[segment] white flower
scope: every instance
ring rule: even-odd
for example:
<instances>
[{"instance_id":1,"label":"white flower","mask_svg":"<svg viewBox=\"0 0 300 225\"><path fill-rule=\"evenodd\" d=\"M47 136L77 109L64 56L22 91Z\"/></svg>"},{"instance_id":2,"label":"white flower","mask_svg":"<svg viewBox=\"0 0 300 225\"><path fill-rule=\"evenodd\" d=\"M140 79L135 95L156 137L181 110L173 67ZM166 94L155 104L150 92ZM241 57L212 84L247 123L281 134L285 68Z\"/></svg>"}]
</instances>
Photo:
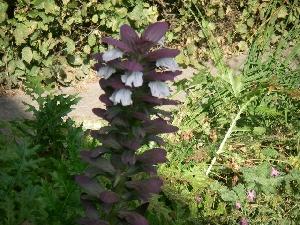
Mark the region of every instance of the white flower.
<instances>
[{"instance_id":1,"label":"white flower","mask_svg":"<svg viewBox=\"0 0 300 225\"><path fill-rule=\"evenodd\" d=\"M104 53L102 57L105 62L113 60L119 58L123 56L123 52L120 50L116 48L109 50L108 51Z\"/></svg>"},{"instance_id":2,"label":"white flower","mask_svg":"<svg viewBox=\"0 0 300 225\"><path fill-rule=\"evenodd\" d=\"M112 67L108 66L103 66L105 67L102 67L98 70L97 75L103 77L104 79L108 79L112 74L116 72L116 69Z\"/></svg>"},{"instance_id":3,"label":"white flower","mask_svg":"<svg viewBox=\"0 0 300 225\"><path fill-rule=\"evenodd\" d=\"M157 97L165 97L169 95L170 94L169 87L164 82L156 81L152 81L151 83L150 81L148 85L150 88L152 96Z\"/></svg>"},{"instance_id":4,"label":"white flower","mask_svg":"<svg viewBox=\"0 0 300 225\"><path fill-rule=\"evenodd\" d=\"M126 89L120 89L116 91L108 98L115 104L113 105L120 103L124 106L127 106L132 104L133 103L131 98L132 92L130 90Z\"/></svg>"},{"instance_id":5,"label":"white flower","mask_svg":"<svg viewBox=\"0 0 300 225\"><path fill-rule=\"evenodd\" d=\"M132 87L133 84L134 87L138 87L142 86L143 82L143 73L141 72L133 72L131 73L126 73L123 75L121 77L122 82L126 84L125 85Z\"/></svg>"},{"instance_id":6,"label":"white flower","mask_svg":"<svg viewBox=\"0 0 300 225\"><path fill-rule=\"evenodd\" d=\"M165 38L166 37L162 37L158 42L158 43L160 46L164 46Z\"/></svg>"},{"instance_id":7,"label":"white flower","mask_svg":"<svg viewBox=\"0 0 300 225\"><path fill-rule=\"evenodd\" d=\"M161 58L156 61L156 66L159 67L163 67L169 69L173 72L176 72L174 71L179 70L179 67L176 62L173 58Z\"/></svg>"}]
</instances>

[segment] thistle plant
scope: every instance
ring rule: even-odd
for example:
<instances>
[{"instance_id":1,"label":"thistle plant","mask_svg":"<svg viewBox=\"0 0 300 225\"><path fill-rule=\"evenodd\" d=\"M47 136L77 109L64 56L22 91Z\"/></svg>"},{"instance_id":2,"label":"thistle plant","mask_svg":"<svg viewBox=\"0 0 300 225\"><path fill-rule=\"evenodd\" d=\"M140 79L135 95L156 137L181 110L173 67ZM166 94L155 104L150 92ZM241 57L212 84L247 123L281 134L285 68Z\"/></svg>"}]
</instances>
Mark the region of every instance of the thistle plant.
<instances>
[{"instance_id":1,"label":"thistle plant","mask_svg":"<svg viewBox=\"0 0 300 225\"><path fill-rule=\"evenodd\" d=\"M151 195L160 193L163 182L157 175L156 165L166 161L166 152L162 147L164 140L157 135L164 133L169 133L177 131L177 127L170 125L167 118L171 117L170 113L155 107L162 105L174 105L180 102L165 98L170 94L168 85L164 81L171 81L181 73L173 57L179 55L179 50L164 48L164 35L168 29L168 24L164 22L157 22L147 27L141 35L137 34L128 24L120 27L120 41L107 36L101 40L113 48L103 53L97 53L92 56L96 61L94 67L101 79L99 83L104 92L99 99L106 105L106 109L94 108L93 112L100 117L108 121L108 125L96 131L91 131L91 135L103 144L92 150L81 151L81 158L88 163L88 167L83 174L76 177L76 181L83 189L81 200L86 212L86 216L78 221L81 225L147 225L148 223L144 215L148 205ZM151 142L156 143L156 147L145 151Z\"/></svg>"}]
</instances>

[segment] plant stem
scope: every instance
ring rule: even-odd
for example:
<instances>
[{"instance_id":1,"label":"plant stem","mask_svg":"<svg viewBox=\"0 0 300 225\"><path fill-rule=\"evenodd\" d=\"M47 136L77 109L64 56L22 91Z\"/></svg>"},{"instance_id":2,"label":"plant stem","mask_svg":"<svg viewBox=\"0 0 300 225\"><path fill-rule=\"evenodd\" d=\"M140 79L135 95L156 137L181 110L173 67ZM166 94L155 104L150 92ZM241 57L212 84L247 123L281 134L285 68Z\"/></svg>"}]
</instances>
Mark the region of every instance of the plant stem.
<instances>
[{"instance_id":1,"label":"plant stem","mask_svg":"<svg viewBox=\"0 0 300 225\"><path fill-rule=\"evenodd\" d=\"M235 127L237 122L240 118L241 115L250 103L252 101L257 97L255 96L249 100L242 106L237 114L231 123L231 124L218 149L215 156L212 160L205 174L208 176L213 166L216 162L217 158L218 155L224 152L224 150L223 150L226 143L226 142L231 135Z\"/></svg>"}]
</instances>

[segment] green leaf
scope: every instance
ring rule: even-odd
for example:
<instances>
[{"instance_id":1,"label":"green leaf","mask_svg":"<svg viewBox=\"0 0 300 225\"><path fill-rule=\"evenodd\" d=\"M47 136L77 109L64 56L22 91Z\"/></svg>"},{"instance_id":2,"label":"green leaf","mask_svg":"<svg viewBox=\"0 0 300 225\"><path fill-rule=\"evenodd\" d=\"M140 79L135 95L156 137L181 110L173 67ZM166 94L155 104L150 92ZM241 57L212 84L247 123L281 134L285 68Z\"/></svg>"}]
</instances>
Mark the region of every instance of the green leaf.
<instances>
[{"instance_id":1,"label":"green leaf","mask_svg":"<svg viewBox=\"0 0 300 225\"><path fill-rule=\"evenodd\" d=\"M6 14L6 13L8 6L6 2L2 2L1 0L0 5L0 23L4 21L5 21L7 15Z\"/></svg>"},{"instance_id":2,"label":"green leaf","mask_svg":"<svg viewBox=\"0 0 300 225\"><path fill-rule=\"evenodd\" d=\"M32 76L37 76L39 74L40 68L36 66L33 66L30 71L29 74Z\"/></svg>"},{"instance_id":3,"label":"green leaf","mask_svg":"<svg viewBox=\"0 0 300 225\"><path fill-rule=\"evenodd\" d=\"M24 75L25 73L25 71L18 69L16 69L14 73L15 76L20 77Z\"/></svg>"},{"instance_id":4,"label":"green leaf","mask_svg":"<svg viewBox=\"0 0 300 225\"><path fill-rule=\"evenodd\" d=\"M96 43L96 36L94 34L90 34L88 37L88 43L91 47L95 45Z\"/></svg>"},{"instance_id":5,"label":"green leaf","mask_svg":"<svg viewBox=\"0 0 300 225\"><path fill-rule=\"evenodd\" d=\"M253 27L254 23L254 18L250 18L246 20L248 21L246 22L249 27Z\"/></svg>"},{"instance_id":6,"label":"green leaf","mask_svg":"<svg viewBox=\"0 0 300 225\"><path fill-rule=\"evenodd\" d=\"M68 58L68 62L72 65L77 66L82 65L83 61L81 57L79 56L81 55L69 55Z\"/></svg>"},{"instance_id":7,"label":"green leaf","mask_svg":"<svg viewBox=\"0 0 300 225\"><path fill-rule=\"evenodd\" d=\"M81 15L84 17L88 16L87 15L88 6L87 3L83 2L81 10Z\"/></svg>"},{"instance_id":8,"label":"green leaf","mask_svg":"<svg viewBox=\"0 0 300 225\"><path fill-rule=\"evenodd\" d=\"M285 18L288 14L286 7L285 8L284 6L280 8L277 15L278 18Z\"/></svg>"},{"instance_id":9,"label":"green leaf","mask_svg":"<svg viewBox=\"0 0 300 225\"><path fill-rule=\"evenodd\" d=\"M16 67L16 61L14 60L10 60L12 61L9 61L7 68L8 73L11 74L15 71Z\"/></svg>"},{"instance_id":10,"label":"green leaf","mask_svg":"<svg viewBox=\"0 0 300 225\"><path fill-rule=\"evenodd\" d=\"M245 24L238 24L237 27L237 32L242 33L240 34L244 34L247 33L248 29L247 30L247 25Z\"/></svg>"},{"instance_id":11,"label":"green leaf","mask_svg":"<svg viewBox=\"0 0 300 225\"><path fill-rule=\"evenodd\" d=\"M37 0L33 1L33 4L35 4L37 9L44 9L46 14L56 14L59 10L60 9L56 4L54 0Z\"/></svg>"},{"instance_id":12,"label":"green leaf","mask_svg":"<svg viewBox=\"0 0 300 225\"><path fill-rule=\"evenodd\" d=\"M28 63L30 63L32 61L33 57L33 55L32 51L30 47L24 47L22 50L22 59Z\"/></svg>"},{"instance_id":13,"label":"green leaf","mask_svg":"<svg viewBox=\"0 0 300 225\"><path fill-rule=\"evenodd\" d=\"M241 42L238 42L238 47L241 52L244 52L248 50L248 47L247 42L243 41L239 41Z\"/></svg>"},{"instance_id":14,"label":"green leaf","mask_svg":"<svg viewBox=\"0 0 300 225\"><path fill-rule=\"evenodd\" d=\"M214 31L216 28L216 27L215 23L211 22L210 21L207 25L207 29L210 31Z\"/></svg>"},{"instance_id":15,"label":"green leaf","mask_svg":"<svg viewBox=\"0 0 300 225\"><path fill-rule=\"evenodd\" d=\"M238 198L235 192L231 190L229 192L228 190L221 193L221 198L225 201L234 202L238 200Z\"/></svg>"},{"instance_id":16,"label":"green leaf","mask_svg":"<svg viewBox=\"0 0 300 225\"><path fill-rule=\"evenodd\" d=\"M39 61L43 60L42 59L42 58L37 51L33 51L33 59Z\"/></svg>"},{"instance_id":17,"label":"green leaf","mask_svg":"<svg viewBox=\"0 0 300 225\"><path fill-rule=\"evenodd\" d=\"M141 4L137 4L133 9L128 15L128 16L131 20L138 21L142 18L143 18L143 6Z\"/></svg>"},{"instance_id":18,"label":"green leaf","mask_svg":"<svg viewBox=\"0 0 300 225\"><path fill-rule=\"evenodd\" d=\"M16 43L16 45L19 45L23 43L26 43L25 40L30 34L29 29L26 25L22 23L18 23L16 26L15 31L14 29L13 33Z\"/></svg>"},{"instance_id":19,"label":"green leaf","mask_svg":"<svg viewBox=\"0 0 300 225\"><path fill-rule=\"evenodd\" d=\"M16 60L16 67L22 70L25 70L26 68L26 67L22 60L18 60L17 62Z\"/></svg>"},{"instance_id":20,"label":"green leaf","mask_svg":"<svg viewBox=\"0 0 300 225\"><path fill-rule=\"evenodd\" d=\"M93 23L97 23L98 21L98 15L96 13L94 16L93 14L92 21Z\"/></svg>"},{"instance_id":21,"label":"green leaf","mask_svg":"<svg viewBox=\"0 0 300 225\"><path fill-rule=\"evenodd\" d=\"M227 69L222 75L221 73L221 78L230 83L230 84L235 96L237 97L240 93L241 92L243 87L242 76L241 74L235 75L231 69Z\"/></svg>"},{"instance_id":22,"label":"green leaf","mask_svg":"<svg viewBox=\"0 0 300 225\"><path fill-rule=\"evenodd\" d=\"M64 5L67 5L70 1L71 0L62 0Z\"/></svg>"},{"instance_id":23,"label":"green leaf","mask_svg":"<svg viewBox=\"0 0 300 225\"><path fill-rule=\"evenodd\" d=\"M262 127L254 127L253 132L255 135L262 135L266 133L266 128Z\"/></svg>"},{"instance_id":24,"label":"green leaf","mask_svg":"<svg viewBox=\"0 0 300 225\"><path fill-rule=\"evenodd\" d=\"M72 54L75 50L75 42L71 39L69 37L63 36L62 39L66 44L67 46L67 52L68 54Z\"/></svg>"},{"instance_id":25,"label":"green leaf","mask_svg":"<svg viewBox=\"0 0 300 225\"><path fill-rule=\"evenodd\" d=\"M238 197L238 200L242 201L240 200L246 199L246 191L244 185L240 183L241 184L236 185L238 186L233 187L233 192L234 190Z\"/></svg>"},{"instance_id":26,"label":"green leaf","mask_svg":"<svg viewBox=\"0 0 300 225\"><path fill-rule=\"evenodd\" d=\"M86 54L90 54L91 50L90 46L89 45L85 45L83 49L83 50Z\"/></svg>"},{"instance_id":27,"label":"green leaf","mask_svg":"<svg viewBox=\"0 0 300 225\"><path fill-rule=\"evenodd\" d=\"M269 147L264 149L263 148L262 153L263 155L270 158L277 158L279 154L276 150L277 149L271 148L273 147Z\"/></svg>"}]
</instances>

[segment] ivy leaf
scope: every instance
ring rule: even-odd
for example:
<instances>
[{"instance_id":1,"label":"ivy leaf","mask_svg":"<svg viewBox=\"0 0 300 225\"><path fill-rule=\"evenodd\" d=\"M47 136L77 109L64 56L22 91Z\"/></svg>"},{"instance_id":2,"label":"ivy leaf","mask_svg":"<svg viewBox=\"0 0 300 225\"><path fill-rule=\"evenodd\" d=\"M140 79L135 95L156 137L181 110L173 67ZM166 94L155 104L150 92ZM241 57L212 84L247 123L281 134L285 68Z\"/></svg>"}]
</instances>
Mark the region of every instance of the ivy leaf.
<instances>
[{"instance_id":1,"label":"ivy leaf","mask_svg":"<svg viewBox=\"0 0 300 225\"><path fill-rule=\"evenodd\" d=\"M5 21L6 17L6 13L8 6L6 2L2 2L1 0L0 5L0 23L4 21Z\"/></svg>"},{"instance_id":2,"label":"ivy leaf","mask_svg":"<svg viewBox=\"0 0 300 225\"><path fill-rule=\"evenodd\" d=\"M246 24L238 24L236 28L237 32L238 32L242 34L243 34L247 33L248 29Z\"/></svg>"},{"instance_id":3,"label":"ivy leaf","mask_svg":"<svg viewBox=\"0 0 300 225\"><path fill-rule=\"evenodd\" d=\"M83 50L86 54L90 54L91 50L90 46L89 45L85 45L83 49Z\"/></svg>"},{"instance_id":4,"label":"ivy leaf","mask_svg":"<svg viewBox=\"0 0 300 225\"><path fill-rule=\"evenodd\" d=\"M21 45L19 44L25 43L25 39L30 35L29 29L30 28L26 26L26 25L22 23L18 23L16 26L15 31L14 29L13 33L16 43L16 45Z\"/></svg>"},{"instance_id":5,"label":"ivy leaf","mask_svg":"<svg viewBox=\"0 0 300 225\"><path fill-rule=\"evenodd\" d=\"M64 36L63 35L62 39L66 44L67 45L67 49L66 49L68 54L72 54L75 50L75 43L71 38Z\"/></svg>"},{"instance_id":6,"label":"ivy leaf","mask_svg":"<svg viewBox=\"0 0 300 225\"><path fill-rule=\"evenodd\" d=\"M44 9L46 14L54 14L59 11L60 8L57 6L54 0L37 0L32 2L34 3L32 4L36 5L36 8L39 9Z\"/></svg>"},{"instance_id":7,"label":"ivy leaf","mask_svg":"<svg viewBox=\"0 0 300 225\"><path fill-rule=\"evenodd\" d=\"M277 17L280 18L285 18L288 14L286 7L281 7L278 12Z\"/></svg>"},{"instance_id":8,"label":"ivy leaf","mask_svg":"<svg viewBox=\"0 0 300 225\"><path fill-rule=\"evenodd\" d=\"M96 43L96 36L93 34L92 34L88 36L88 43L90 47L91 45L91 47L95 45Z\"/></svg>"},{"instance_id":9,"label":"ivy leaf","mask_svg":"<svg viewBox=\"0 0 300 225\"><path fill-rule=\"evenodd\" d=\"M33 55L32 51L30 47L24 47L22 50L22 59L28 63L30 63L32 61L33 57Z\"/></svg>"},{"instance_id":10,"label":"ivy leaf","mask_svg":"<svg viewBox=\"0 0 300 225\"><path fill-rule=\"evenodd\" d=\"M82 64L83 62L83 60L80 55L69 55L67 59L68 59L68 61L71 65L78 66Z\"/></svg>"},{"instance_id":11,"label":"ivy leaf","mask_svg":"<svg viewBox=\"0 0 300 225\"><path fill-rule=\"evenodd\" d=\"M9 61L7 68L8 73L11 74L15 71L16 67L16 61L14 60L10 60L12 61Z\"/></svg>"},{"instance_id":12,"label":"ivy leaf","mask_svg":"<svg viewBox=\"0 0 300 225\"><path fill-rule=\"evenodd\" d=\"M142 24L142 21L139 19L144 17L143 12L143 6L141 4L137 4L133 9L128 15L128 17L136 23L138 27Z\"/></svg>"},{"instance_id":13,"label":"ivy leaf","mask_svg":"<svg viewBox=\"0 0 300 225\"><path fill-rule=\"evenodd\" d=\"M93 23L97 23L98 21L98 15L96 14L92 16L92 21Z\"/></svg>"}]
</instances>

